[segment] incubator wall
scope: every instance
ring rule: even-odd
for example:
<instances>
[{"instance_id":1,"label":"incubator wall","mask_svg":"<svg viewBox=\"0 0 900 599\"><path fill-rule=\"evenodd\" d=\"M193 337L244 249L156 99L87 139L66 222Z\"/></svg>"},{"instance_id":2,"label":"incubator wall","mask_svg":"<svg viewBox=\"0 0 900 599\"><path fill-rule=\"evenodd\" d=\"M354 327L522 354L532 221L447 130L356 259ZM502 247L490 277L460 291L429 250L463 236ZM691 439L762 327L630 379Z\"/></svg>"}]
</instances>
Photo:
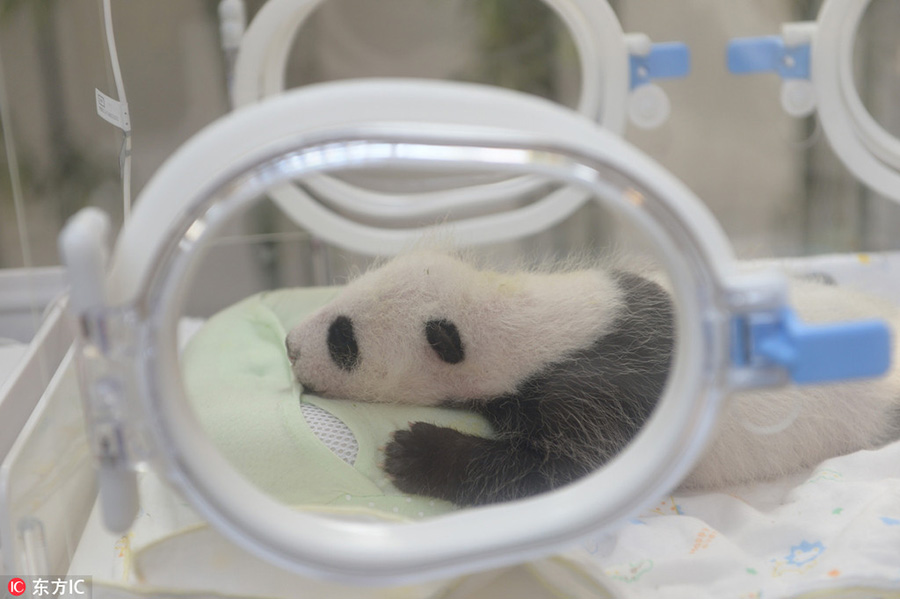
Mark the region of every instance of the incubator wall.
<instances>
[{"instance_id":1,"label":"incubator wall","mask_svg":"<svg viewBox=\"0 0 900 599\"><path fill-rule=\"evenodd\" d=\"M738 77L726 69L726 46L733 38L779 34L782 23L814 20L824 1L610 0L624 32L645 32L654 42L681 41L691 47L690 75L659 82L671 102L671 114L661 126L650 131L627 123L620 135L667 169L703 201L721 225L740 260L792 259L797 272L822 271L900 302L900 287L873 271L855 271L868 253L900 251L900 205L859 181L834 152L815 113L799 119L785 113L779 101L781 79L774 73ZM67 288L57 242L65 222L82 207L99 207L111 216L111 238L118 236L130 207L123 206L123 135L97 114L95 89L116 97L115 80L107 49L102 0L0 0L0 97L3 137L0 171L0 400L12 390L37 398L45 387L75 389L66 353L72 336L61 310ZM561 18L539 0L328 0L317 7L294 43L286 69L285 88L353 78L416 77L486 83L538 95L572 108L577 107L581 85L577 47ZM137 199L153 175L185 141L232 110L232 68L220 28L217 0L113 0L111 6L118 57L131 117L130 196ZM331 245L286 217L276 205L264 198L217 234L193 278L181 312L183 331L192 331L217 312L255 293L279 288L338 285L373 262L371 255ZM856 85L866 109L885 130L900 138L900 44L896 35L900 5L892 0L872 0L860 25L852 60ZM493 255L508 263L584 250L627 252L647 258L651 246L592 201L546 232L493 247ZM82 478L65 477L66 498L73 498L79 517L64 516L67 507L50 503L42 508L62 522L47 563L30 564L36 572L97 561L78 537L85 530L99 546L115 545L115 537L101 530L93 501L96 484L87 455L73 452L69 466ZM166 511L166 523L188 528L203 521L194 511L168 496L159 480L147 478L140 492L158 502L141 505ZM403 177L371 169L340 174L340 181L373 189L395 191ZM52 397L58 423L77 422L81 409L65 392ZM273 588L288 597L292 579L264 563L255 574L274 577ZM440 188L454 181L429 172L410 176L417 186ZM0 462L20 433L0 420ZM535 580L553 580L561 574L549 561L532 571ZM38 454L65 449L44 438L28 448ZM265 0L246 0L248 23L262 10ZM491 592L514 594L522 579L514 577ZM895 258L878 259L883 273L898 272ZM145 552L147 572L164 556ZM222 578L220 588L233 584L248 596L254 589ZM22 421L24 416L0 404L0 414ZM161 575L153 584L178 586L181 581ZM16 474L44 462L18 461ZM607 569L605 575L621 581L629 576ZM224 559L240 561L245 556L237 551ZM523 206L540 194L518 198ZM575 580L562 575L561 589ZM119 559L112 568L130 568ZM503 179L488 172L485 181Z\"/></svg>"}]
</instances>

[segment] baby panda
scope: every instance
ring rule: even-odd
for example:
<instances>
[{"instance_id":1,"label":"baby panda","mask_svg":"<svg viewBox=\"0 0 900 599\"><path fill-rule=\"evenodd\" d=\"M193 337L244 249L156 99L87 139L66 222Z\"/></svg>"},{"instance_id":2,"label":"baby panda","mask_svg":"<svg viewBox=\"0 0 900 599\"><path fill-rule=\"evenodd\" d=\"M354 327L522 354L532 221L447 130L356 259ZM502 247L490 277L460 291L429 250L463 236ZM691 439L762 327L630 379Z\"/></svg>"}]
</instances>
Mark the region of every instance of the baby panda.
<instances>
[{"instance_id":1,"label":"baby panda","mask_svg":"<svg viewBox=\"0 0 900 599\"><path fill-rule=\"evenodd\" d=\"M662 393L671 364L674 345L674 312L669 292L651 277L625 270L598 268L503 273L480 268L456 255L431 250L404 254L354 280L332 301L288 333L285 347L295 376L308 392L359 401L457 407L483 414L495 432L489 440L419 421L396 433L385 449L385 470L401 491L448 500L459 505L477 505L521 498L559 487L595 470L622 450L646 422ZM728 411L708 453L683 485L687 487L709 487L775 476L834 455L878 444L895 437L900 378L894 371L885 381L814 388L748 394ZM797 281L804 293L814 295L812 317L852 318L839 301L822 300L822 290L837 290L834 286ZM740 423L777 421L791 402L799 402L800 414L784 432L763 437L752 433ZM859 316L887 315L888 307L852 299Z\"/></svg>"}]
</instances>

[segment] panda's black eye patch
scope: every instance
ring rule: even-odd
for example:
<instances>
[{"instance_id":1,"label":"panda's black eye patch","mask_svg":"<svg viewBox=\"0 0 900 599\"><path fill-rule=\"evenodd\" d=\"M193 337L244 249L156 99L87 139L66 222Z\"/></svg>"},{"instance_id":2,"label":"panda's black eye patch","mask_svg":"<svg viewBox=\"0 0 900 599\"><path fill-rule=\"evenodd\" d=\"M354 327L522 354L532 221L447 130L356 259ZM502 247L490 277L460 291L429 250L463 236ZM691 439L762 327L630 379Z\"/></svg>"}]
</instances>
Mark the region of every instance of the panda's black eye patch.
<instances>
[{"instance_id":1,"label":"panda's black eye patch","mask_svg":"<svg viewBox=\"0 0 900 599\"><path fill-rule=\"evenodd\" d=\"M360 360L360 354L358 344L355 335L352 321L348 316L337 316L329 327L327 341L329 352L332 359L342 370L351 371L356 368Z\"/></svg>"},{"instance_id":2,"label":"panda's black eye patch","mask_svg":"<svg viewBox=\"0 0 900 599\"><path fill-rule=\"evenodd\" d=\"M442 361L452 364L457 364L463 361L465 356L463 347L458 329L454 323L445 319L439 319L426 322L425 329L426 337L429 344L434 350Z\"/></svg>"}]
</instances>

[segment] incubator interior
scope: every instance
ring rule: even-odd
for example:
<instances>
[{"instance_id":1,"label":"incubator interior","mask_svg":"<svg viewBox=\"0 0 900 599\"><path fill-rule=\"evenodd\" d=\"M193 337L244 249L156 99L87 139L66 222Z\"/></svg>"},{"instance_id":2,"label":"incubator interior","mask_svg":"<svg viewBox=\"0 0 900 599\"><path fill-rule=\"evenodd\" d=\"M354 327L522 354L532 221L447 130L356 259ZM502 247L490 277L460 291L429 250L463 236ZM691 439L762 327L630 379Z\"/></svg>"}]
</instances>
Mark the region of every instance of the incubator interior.
<instances>
[{"instance_id":1,"label":"incubator interior","mask_svg":"<svg viewBox=\"0 0 900 599\"><path fill-rule=\"evenodd\" d=\"M664 264L654 257L654 243L626 218L586 197L586 205L554 227L529 239L460 250L454 242L452 217L446 230L429 233L405 247L394 260L341 251L331 263L302 264L296 251L277 264L279 285L247 297L226 289L217 300L228 306L208 321L191 315L201 309L204 287L235 238L226 234L210 239L198 263L179 318L180 363L187 398L203 431L241 476L282 503L337 517L428 518L475 505L519 499L551 489L527 484L508 497L487 487L458 506L444 496L413 494L399 489L387 462L392 440L421 421L480 437L497 436L488 419L468 402L502 394L486 390L464 391L459 382L474 368L498 368L478 363L516 352L512 342L532 345L528 353L551 352L560 341L556 331L532 321L533 337L507 337L495 344L479 338L478 328L504 334L465 312L492 311L523 290L530 301L549 303L533 313L551 319L561 301L576 309L575 293L590 294L598 312L615 312L617 296L603 296L593 279L629 272L646 276L647 290L671 289ZM640 423L651 416L653 405L638 406L637 398L604 462L609 461L640 431ZM492 207L476 207L475 214L507 211L512 204L523 208L569 186L538 179L532 192ZM429 349L426 323L442 322L461 338L440 351L461 353L441 358ZM382 169L376 174L382 188L410 187L410 171ZM330 286L302 286L304 268L311 272L347 271ZM673 361L677 323L659 321L672 329L665 337L662 363ZM332 329L339 318L346 318L352 351L335 341ZM449 177L441 173L416 177L417 189L436 188ZM503 181L511 178L501 173L470 173L469 181ZM616 363L622 369L646 366L639 358L623 355ZM332 173L343 180L366 181L365 173ZM265 196L249 210L277 210ZM666 379L664 366L655 383L660 396ZM357 371L342 363L342 355L359 362ZM425 308L403 297L421 294ZM359 278L362 291L342 290ZM478 297L478 289L486 284L497 290ZM564 387L571 391L579 382L568 380ZM396 271L404 272L410 280L396 279ZM576 368L563 375L571 379L580 371ZM650 342L635 336L633 344ZM362 274L377 268L381 275ZM597 384L586 376L583 385Z\"/></svg>"},{"instance_id":2,"label":"incubator interior","mask_svg":"<svg viewBox=\"0 0 900 599\"><path fill-rule=\"evenodd\" d=\"M900 44L900 6L889 0L718 3L629 0L309 0L173 1L0 2L0 103L6 168L0 178L0 581L22 578L34 597L37 579L90 579L92 596L385 597L864 597L900 593L900 421L900 371L895 353L900 317Z\"/></svg>"}]
</instances>

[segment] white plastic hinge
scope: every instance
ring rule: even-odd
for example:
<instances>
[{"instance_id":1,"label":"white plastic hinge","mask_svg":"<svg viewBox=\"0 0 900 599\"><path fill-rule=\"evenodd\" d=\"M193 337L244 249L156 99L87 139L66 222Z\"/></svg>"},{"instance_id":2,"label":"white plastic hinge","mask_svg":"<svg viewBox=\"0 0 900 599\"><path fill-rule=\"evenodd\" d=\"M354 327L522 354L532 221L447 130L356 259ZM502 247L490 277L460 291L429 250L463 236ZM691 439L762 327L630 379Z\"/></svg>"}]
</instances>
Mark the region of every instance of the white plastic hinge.
<instances>
[{"instance_id":1,"label":"white plastic hinge","mask_svg":"<svg viewBox=\"0 0 900 599\"><path fill-rule=\"evenodd\" d=\"M817 30L817 24L814 22L795 22L791 23L783 23L781 31L781 35L785 45L789 47L794 47L809 44L812 42Z\"/></svg>"},{"instance_id":2,"label":"white plastic hinge","mask_svg":"<svg viewBox=\"0 0 900 599\"><path fill-rule=\"evenodd\" d=\"M629 33L624 36L626 46L630 55L648 56L652 48L652 42L649 36L643 33Z\"/></svg>"},{"instance_id":3,"label":"white plastic hinge","mask_svg":"<svg viewBox=\"0 0 900 599\"><path fill-rule=\"evenodd\" d=\"M236 50L240 45L244 33L246 29L246 9L243 0L221 0L218 6L218 13L220 21L220 32L222 47L226 50Z\"/></svg>"},{"instance_id":4,"label":"white plastic hinge","mask_svg":"<svg viewBox=\"0 0 900 599\"><path fill-rule=\"evenodd\" d=\"M90 442L99 471L100 497L104 523L109 530L118 533L128 531L140 507L137 492L137 467L149 457L148 444L134 405L136 401L136 321L130 309L89 309L80 315L82 330L78 360L82 394Z\"/></svg>"},{"instance_id":5,"label":"white plastic hinge","mask_svg":"<svg viewBox=\"0 0 900 599\"><path fill-rule=\"evenodd\" d=\"M59 241L60 251L71 287L68 308L79 324L77 359L84 413L92 449L99 468L100 497L105 525L113 532L120 533L130 528L138 509L136 466L149 456L149 446L135 409L136 393L138 319L133 309L109 307L106 302L106 281L109 252L110 223L107 214L95 208L85 208L71 218L62 231Z\"/></svg>"}]
</instances>

